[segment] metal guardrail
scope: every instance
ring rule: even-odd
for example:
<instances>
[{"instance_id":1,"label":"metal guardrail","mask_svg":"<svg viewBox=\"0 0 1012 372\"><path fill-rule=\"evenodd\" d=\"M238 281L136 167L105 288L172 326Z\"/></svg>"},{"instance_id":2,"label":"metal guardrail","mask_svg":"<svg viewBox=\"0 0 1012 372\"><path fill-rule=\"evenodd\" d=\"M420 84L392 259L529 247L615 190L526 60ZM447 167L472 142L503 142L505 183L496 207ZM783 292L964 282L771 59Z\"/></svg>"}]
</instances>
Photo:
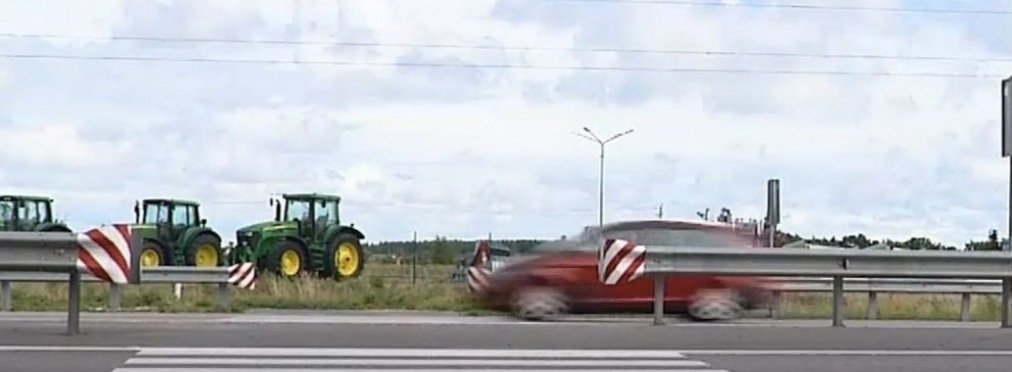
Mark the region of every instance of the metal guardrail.
<instances>
[{"instance_id":1,"label":"metal guardrail","mask_svg":"<svg viewBox=\"0 0 1012 372\"><path fill-rule=\"evenodd\" d=\"M843 312L844 278L932 278L1001 279L1001 328L1009 327L1009 309L1012 298L1012 254L1003 252L909 251L823 250L731 248L690 248L640 245L624 240L607 240L601 245L599 255L599 278L605 285L612 285L646 275L654 277L654 324L663 324L664 304L664 277L668 275L692 274L732 276L792 277L830 276L832 280L832 323L834 327L843 327Z\"/></svg>"},{"instance_id":2,"label":"metal guardrail","mask_svg":"<svg viewBox=\"0 0 1012 372\"><path fill-rule=\"evenodd\" d=\"M217 284L218 297L219 303L223 308L227 308L229 304L230 283L230 270L226 267L207 268L193 267L150 267L141 269L142 283L193 284ZM9 312L12 308L12 290L11 283L20 282L61 282L66 280L66 276L55 273L25 272L6 272L0 271L0 310ZM109 283L110 287L108 301L109 310L114 311L121 310L123 284ZM85 274L80 277L82 282L105 282L91 274Z\"/></svg>"},{"instance_id":3,"label":"metal guardrail","mask_svg":"<svg viewBox=\"0 0 1012 372\"><path fill-rule=\"evenodd\" d=\"M133 269L139 266L136 250L140 245L141 236L131 234L130 228L123 225L114 225L101 227L81 233L47 232L0 232L0 271L18 272L18 275L49 275L55 281L65 281L69 283L67 328L70 335L79 333L81 283L83 273L89 273L102 281L125 284L139 282L139 272ZM9 303L10 295L6 292L1 296L5 303ZM0 286L9 288L9 284Z\"/></svg>"},{"instance_id":4,"label":"metal guardrail","mask_svg":"<svg viewBox=\"0 0 1012 372\"><path fill-rule=\"evenodd\" d=\"M844 278L844 292L859 293L868 293L868 299L866 313L868 319L873 320L878 318L878 293L928 294L961 294L960 315L960 321L970 321L972 295L1001 295L1001 280L947 279L901 279L879 278ZM783 278L767 278L767 280L777 288L774 292L770 310L770 316L775 319L782 318L781 293L833 292L833 277L785 277Z\"/></svg>"}]
</instances>

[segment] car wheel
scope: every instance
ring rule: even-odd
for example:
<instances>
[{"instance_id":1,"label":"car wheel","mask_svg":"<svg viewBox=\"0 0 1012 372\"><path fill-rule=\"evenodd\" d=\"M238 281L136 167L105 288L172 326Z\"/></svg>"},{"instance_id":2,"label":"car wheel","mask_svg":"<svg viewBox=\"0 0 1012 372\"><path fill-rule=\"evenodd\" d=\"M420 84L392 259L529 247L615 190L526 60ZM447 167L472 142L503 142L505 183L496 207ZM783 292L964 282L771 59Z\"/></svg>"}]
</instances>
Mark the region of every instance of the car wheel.
<instances>
[{"instance_id":1,"label":"car wheel","mask_svg":"<svg viewBox=\"0 0 1012 372\"><path fill-rule=\"evenodd\" d=\"M697 293L690 302L688 308L688 314L691 319L698 321L720 321L733 320L739 318L743 310L741 302L741 297L734 290L704 290Z\"/></svg>"},{"instance_id":2,"label":"car wheel","mask_svg":"<svg viewBox=\"0 0 1012 372\"><path fill-rule=\"evenodd\" d=\"M556 318L568 310L567 302L564 295L561 291L546 287L529 287L523 289L513 296L511 303L513 315L519 318L527 320L548 320Z\"/></svg>"}]
</instances>

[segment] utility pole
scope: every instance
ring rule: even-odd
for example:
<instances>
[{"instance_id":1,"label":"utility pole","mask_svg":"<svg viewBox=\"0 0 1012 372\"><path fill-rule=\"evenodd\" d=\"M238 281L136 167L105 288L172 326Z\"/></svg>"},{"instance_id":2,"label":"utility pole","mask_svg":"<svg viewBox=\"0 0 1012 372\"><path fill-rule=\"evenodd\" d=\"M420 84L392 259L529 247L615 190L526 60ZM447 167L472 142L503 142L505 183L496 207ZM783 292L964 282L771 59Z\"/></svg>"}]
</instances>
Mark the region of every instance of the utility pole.
<instances>
[{"instance_id":1,"label":"utility pole","mask_svg":"<svg viewBox=\"0 0 1012 372\"><path fill-rule=\"evenodd\" d=\"M417 232L416 230L413 234L412 254L411 261L411 281L412 285L416 284L417 272L418 245Z\"/></svg>"},{"instance_id":2,"label":"utility pole","mask_svg":"<svg viewBox=\"0 0 1012 372\"><path fill-rule=\"evenodd\" d=\"M599 144L600 148L599 190L599 227L603 227L604 213L604 171L605 145L610 142L625 135L632 133L633 129L617 134L605 140L602 140L587 127L583 127L583 129L588 135L581 133L575 133L576 135Z\"/></svg>"}]
</instances>

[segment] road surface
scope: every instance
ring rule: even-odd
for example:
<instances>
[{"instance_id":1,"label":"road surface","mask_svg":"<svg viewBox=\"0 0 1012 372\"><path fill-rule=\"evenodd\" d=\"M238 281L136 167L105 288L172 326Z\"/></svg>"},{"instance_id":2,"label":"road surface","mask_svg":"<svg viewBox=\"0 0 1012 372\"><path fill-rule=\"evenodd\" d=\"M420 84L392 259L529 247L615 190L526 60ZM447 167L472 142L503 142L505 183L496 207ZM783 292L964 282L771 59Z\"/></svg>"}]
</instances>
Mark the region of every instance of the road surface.
<instances>
[{"instance_id":1,"label":"road surface","mask_svg":"<svg viewBox=\"0 0 1012 372\"><path fill-rule=\"evenodd\" d=\"M696 324L672 320L667 326L653 327L647 317L577 317L554 323L519 322L503 317L472 317L433 313L258 312L247 314L83 314L81 335L66 336L63 314L43 313L0 313L0 364L4 371L173 372L249 371L254 372L293 371L569 371L617 370L628 371L761 372L802 371L839 372L888 370L893 371L1008 371L1012 361L1012 329L999 329L997 323L977 323L850 321L847 328L830 328L828 320L808 321L745 320L731 324Z\"/></svg>"}]
</instances>

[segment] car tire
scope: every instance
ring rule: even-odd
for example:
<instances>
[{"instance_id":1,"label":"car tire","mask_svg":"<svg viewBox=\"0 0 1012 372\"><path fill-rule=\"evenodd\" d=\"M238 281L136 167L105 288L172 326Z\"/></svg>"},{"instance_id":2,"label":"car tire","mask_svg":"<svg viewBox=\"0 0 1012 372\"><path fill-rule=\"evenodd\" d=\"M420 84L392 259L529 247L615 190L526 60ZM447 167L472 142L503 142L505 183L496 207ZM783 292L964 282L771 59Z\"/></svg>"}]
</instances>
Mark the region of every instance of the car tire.
<instances>
[{"instance_id":1,"label":"car tire","mask_svg":"<svg viewBox=\"0 0 1012 372\"><path fill-rule=\"evenodd\" d=\"M520 319L536 321L556 319L567 311L568 307L565 295L561 291L547 287L528 287L522 289L514 295L511 301L512 315Z\"/></svg>"},{"instance_id":2,"label":"car tire","mask_svg":"<svg viewBox=\"0 0 1012 372\"><path fill-rule=\"evenodd\" d=\"M693 297L688 306L688 315L692 320L699 321L725 321L737 319L741 316L743 309L741 297L736 291L724 289L709 289L697 292Z\"/></svg>"}]
</instances>

